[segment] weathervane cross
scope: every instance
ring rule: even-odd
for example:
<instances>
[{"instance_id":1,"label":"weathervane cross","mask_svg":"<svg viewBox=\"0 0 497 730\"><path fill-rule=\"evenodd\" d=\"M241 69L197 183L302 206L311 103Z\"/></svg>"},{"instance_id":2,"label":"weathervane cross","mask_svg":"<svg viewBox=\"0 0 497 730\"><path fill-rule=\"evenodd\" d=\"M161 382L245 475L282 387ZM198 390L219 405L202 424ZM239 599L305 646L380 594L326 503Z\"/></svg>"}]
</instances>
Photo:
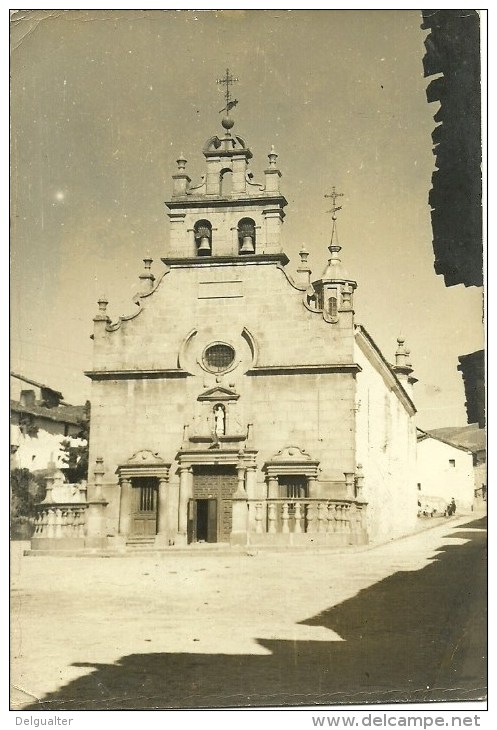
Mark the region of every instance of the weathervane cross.
<instances>
[{"instance_id":1,"label":"weathervane cross","mask_svg":"<svg viewBox=\"0 0 497 730\"><path fill-rule=\"evenodd\" d=\"M220 113L224 111L228 112L239 102L236 100L231 100L230 86L237 82L238 82L238 78L231 75L229 70L227 67L226 71L226 75L222 78L217 80L216 83L226 85L225 96L226 101L226 105L220 112Z\"/></svg>"},{"instance_id":2,"label":"weathervane cross","mask_svg":"<svg viewBox=\"0 0 497 730\"><path fill-rule=\"evenodd\" d=\"M340 206L336 206L336 201L338 197L343 197L344 193L337 193L335 185L334 187L333 185L331 194L325 194L324 197L327 198L331 198L333 206L331 210L327 212L332 212L332 219L336 221L336 213L343 208Z\"/></svg>"}]
</instances>

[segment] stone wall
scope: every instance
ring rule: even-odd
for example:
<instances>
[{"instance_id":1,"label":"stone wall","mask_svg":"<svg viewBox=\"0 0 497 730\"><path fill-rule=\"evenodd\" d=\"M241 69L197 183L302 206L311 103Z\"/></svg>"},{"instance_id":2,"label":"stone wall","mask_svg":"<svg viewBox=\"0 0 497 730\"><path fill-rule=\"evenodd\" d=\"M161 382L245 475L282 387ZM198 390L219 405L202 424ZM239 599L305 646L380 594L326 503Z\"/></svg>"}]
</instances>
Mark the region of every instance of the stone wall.
<instances>
[{"instance_id":1,"label":"stone wall","mask_svg":"<svg viewBox=\"0 0 497 730\"><path fill-rule=\"evenodd\" d=\"M473 457L471 453L442 442L437 439L428 437L420 440L418 446L417 482L422 486L419 491L421 502L429 497L437 497L443 500L446 506L454 496L458 513L472 511L475 485L473 466Z\"/></svg>"},{"instance_id":2,"label":"stone wall","mask_svg":"<svg viewBox=\"0 0 497 730\"><path fill-rule=\"evenodd\" d=\"M368 504L367 515L369 536L373 540L384 540L404 534L412 530L416 524L417 508L417 495L415 466L416 452L416 439L414 419L392 388L391 375L373 356L368 357L359 345L356 349L356 359L362 370L357 377L357 459L363 465L364 477L364 499Z\"/></svg>"},{"instance_id":3,"label":"stone wall","mask_svg":"<svg viewBox=\"0 0 497 730\"><path fill-rule=\"evenodd\" d=\"M94 380L92 391L92 422L90 452L90 472L98 455L104 458L105 473L103 481L109 532L117 530L119 488L115 469L142 448L157 452L164 461L172 464L169 481L171 493L177 493L179 479L175 457L182 443L186 423L189 427L189 436L208 435L212 429L211 402L198 401L198 396L218 386L236 394L226 405L228 433L246 437L248 424L253 424L253 448L257 450L257 499L265 496L263 465L284 447L293 445L305 450L321 464L316 496L345 497L334 482L343 482L345 472L355 471L354 410L355 374L352 369L320 370L318 366L352 364L353 339L351 330L324 322L321 314L308 311L302 303L303 292L290 285L284 272L274 264L252 264L209 267L172 268L151 295L141 299L143 311L114 330L95 333L95 369L120 370L184 370L190 375ZM217 377L201 366L204 347L217 340L233 346L237 355L232 370Z\"/></svg>"}]
</instances>

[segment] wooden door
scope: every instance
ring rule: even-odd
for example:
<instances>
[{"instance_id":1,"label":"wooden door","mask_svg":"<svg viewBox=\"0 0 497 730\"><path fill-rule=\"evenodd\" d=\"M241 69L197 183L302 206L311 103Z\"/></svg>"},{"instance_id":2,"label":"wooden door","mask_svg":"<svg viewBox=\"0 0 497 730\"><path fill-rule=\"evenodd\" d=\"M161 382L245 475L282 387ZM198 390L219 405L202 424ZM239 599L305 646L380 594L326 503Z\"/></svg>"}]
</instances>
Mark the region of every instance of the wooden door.
<instances>
[{"instance_id":1,"label":"wooden door","mask_svg":"<svg viewBox=\"0 0 497 730\"><path fill-rule=\"evenodd\" d=\"M133 495L132 504L132 533L137 536L151 536L157 533L158 480L155 478L134 478L132 482L133 487L132 491Z\"/></svg>"},{"instance_id":2,"label":"wooden door","mask_svg":"<svg viewBox=\"0 0 497 730\"><path fill-rule=\"evenodd\" d=\"M198 502L207 500L207 529L206 542L229 542L232 526L232 497L237 487L237 475L235 467L227 466L203 466L194 468L194 499Z\"/></svg>"},{"instance_id":3,"label":"wooden door","mask_svg":"<svg viewBox=\"0 0 497 730\"><path fill-rule=\"evenodd\" d=\"M218 541L218 499L207 499L207 542L211 543Z\"/></svg>"}]
</instances>

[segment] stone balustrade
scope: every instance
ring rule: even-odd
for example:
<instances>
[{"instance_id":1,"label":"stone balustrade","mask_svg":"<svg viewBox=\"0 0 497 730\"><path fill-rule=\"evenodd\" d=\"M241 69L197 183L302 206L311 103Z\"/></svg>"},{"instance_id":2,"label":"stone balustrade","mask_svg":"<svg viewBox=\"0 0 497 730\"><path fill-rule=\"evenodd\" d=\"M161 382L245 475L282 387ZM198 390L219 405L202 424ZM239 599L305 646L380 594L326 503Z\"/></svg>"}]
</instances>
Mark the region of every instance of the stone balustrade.
<instances>
[{"instance_id":1,"label":"stone balustrade","mask_svg":"<svg viewBox=\"0 0 497 730\"><path fill-rule=\"evenodd\" d=\"M33 538L46 538L53 539L76 538L84 538L86 527L86 516L87 504L67 503L46 504L42 503L37 506L37 514L35 520Z\"/></svg>"},{"instance_id":2,"label":"stone balustrade","mask_svg":"<svg viewBox=\"0 0 497 730\"><path fill-rule=\"evenodd\" d=\"M295 543L313 542L329 544L340 544L349 542L360 543L365 541L365 526L364 522L365 504L354 500L318 499L299 499L288 498L284 499L248 500L249 511L250 539L251 543L264 542L284 542ZM342 536L334 541L333 536ZM280 536L288 536L282 540ZM326 539L319 539L320 535Z\"/></svg>"}]
</instances>

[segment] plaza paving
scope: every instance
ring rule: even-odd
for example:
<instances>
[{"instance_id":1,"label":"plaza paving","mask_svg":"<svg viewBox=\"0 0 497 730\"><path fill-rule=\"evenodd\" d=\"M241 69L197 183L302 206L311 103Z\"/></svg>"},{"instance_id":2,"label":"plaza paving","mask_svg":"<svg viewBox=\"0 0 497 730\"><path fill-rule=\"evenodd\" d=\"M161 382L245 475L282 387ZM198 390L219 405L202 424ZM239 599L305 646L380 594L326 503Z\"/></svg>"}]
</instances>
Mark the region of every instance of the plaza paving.
<instances>
[{"instance_id":1,"label":"plaza paving","mask_svg":"<svg viewBox=\"0 0 497 730\"><path fill-rule=\"evenodd\" d=\"M111 558L22 556L19 543L12 546L11 654L12 708L49 710L265 706L473 699L486 697L486 520L469 517L434 522L432 527L406 538L374 547L319 551L194 551L190 554L172 552Z\"/></svg>"}]
</instances>

